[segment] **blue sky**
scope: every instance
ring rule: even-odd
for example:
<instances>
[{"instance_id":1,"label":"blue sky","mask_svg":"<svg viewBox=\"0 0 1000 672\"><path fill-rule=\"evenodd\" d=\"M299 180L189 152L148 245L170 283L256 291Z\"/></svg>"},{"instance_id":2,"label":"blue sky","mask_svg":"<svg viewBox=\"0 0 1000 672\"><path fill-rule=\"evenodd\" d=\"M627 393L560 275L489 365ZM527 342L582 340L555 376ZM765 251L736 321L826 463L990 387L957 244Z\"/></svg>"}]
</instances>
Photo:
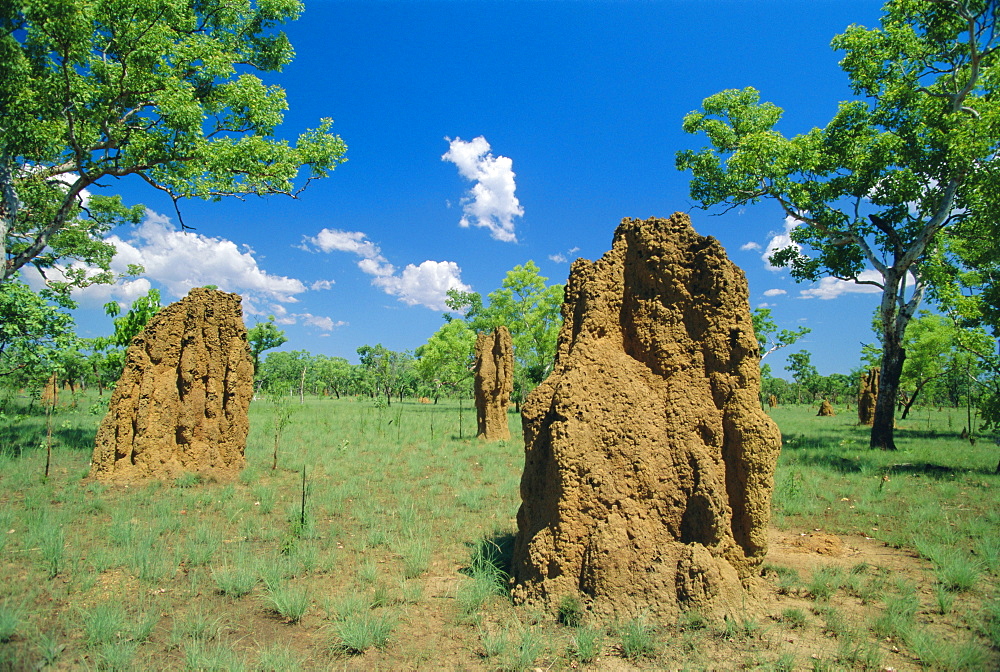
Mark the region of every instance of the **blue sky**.
<instances>
[{"instance_id":1,"label":"blue sky","mask_svg":"<svg viewBox=\"0 0 1000 672\"><path fill-rule=\"evenodd\" d=\"M678 0L650 2L587 2L570 0L462 1L306 0L306 13L286 30L297 54L294 63L265 79L286 89L290 108L279 134L290 139L329 116L348 145L348 162L295 199L277 198L182 203L183 220L196 231L180 234L171 202L144 185L126 181L113 185L130 202L145 203L150 215L140 227L115 231L121 263L144 263L147 274L127 284L82 292L78 321L83 336L107 333L111 327L99 307L110 298L127 303L153 285L171 302L192 286L211 284L243 294L248 325L275 313L290 341L283 347L355 359L358 346L379 343L396 350L418 348L441 324L443 290L458 285L488 294L512 267L533 259L552 282L565 282L571 259L600 257L610 246L613 231L623 217L665 216L689 210L696 230L719 239L749 279L752 306L769 305L781 327L808 326L814 331L794 349L806 348L823 375L856 367L861 343L874 340L869 327L878 296L829 280L817 285L797 285L785 271L769 270L762 256L770 241L787 232L784 217L773 203L717 216L691 208L687 175L674 169L674 152L703 145L703 139L681 132L682 117L720 89L753 86L786 111L778 128L790 135L824 125L850 93L829 40L851 23L877 25L880 4L869 0ZM780 375L784 356L777 352L767 360Z\"/></svg>"}]
</instances>

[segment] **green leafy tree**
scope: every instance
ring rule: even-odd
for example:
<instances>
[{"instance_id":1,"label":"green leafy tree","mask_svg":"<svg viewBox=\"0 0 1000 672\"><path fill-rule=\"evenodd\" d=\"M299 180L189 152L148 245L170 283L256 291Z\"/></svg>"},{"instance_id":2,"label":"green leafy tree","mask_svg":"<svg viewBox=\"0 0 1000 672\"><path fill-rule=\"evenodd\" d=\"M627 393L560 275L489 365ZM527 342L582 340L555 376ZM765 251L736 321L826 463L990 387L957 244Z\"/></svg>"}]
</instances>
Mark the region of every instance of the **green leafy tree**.
<instances>
[{"instance_id":1,"label":"green leafy tree","mask_svg":"<svg viewBox=\"0 0 1000 672\"><path fill-rule=\"evenodd\" d=\"M347 360L341 357L330 357L322 355L318 355L313 358L313 369L319 392L325 391L333 394L339 399L341 395L349 392L353 375L353 367Z\"/></svg>"},{"instance_id":2,"label":"green leafy tree","mask_svg":"<svg viewBox=\"0 0 1000 672\"><path fill-rule=\"evenodd\" d=\"M266 84L254 73L280 70L293 56L292 47L278 25L296 18L303 8L298 0L27 0L0 3L0 190L0 258L5 261L0 282L8 281L28 262L44 270L64 257L81 258L107 272L114 249L101 238L111 226L142 217L142 206L126 207L118 197L86 192L104 186L108 179L134 175L174 199L277 194L295 195L312 179L322 177L344 160L345 144L331 132L332 121L326 118L292 144L273 137L287 107L283 88ZM85 282L87 273L80 268L70 282Z\"/></svg>"},{"instance_id":3,"label":"green leafy tree","mask_svg":"<svg viewBox=\"0 0 1000 672\"><path fill-rule=\"evenodd\" d=\"M430 338L427 343L417 348L415 367L418 376L425 385L436 403L442 394L459 392L468 396L473 377L474 355L476 334L463 319L453 319L444 324Z\"/></svg>"},{"instance_id":4,"label":"green leafy tree","mask_svg":"<svg viewBox=\"0 0 1000 672\"><path fill-rule=\"evenodd\" d=\"M401 396L407 380L406 371L408 360L413 359L406 353L393 351L380 344L373 346L367 345L361 346L357 350L361 367L369 381L372 390L385 396L387 404L391 406L393 395L397 393Z\"/></svg>"},{"instance_id":5,"label":"green leafy tree","mask_svg":"<svg viewBox=\"0 0 1000 672\"><path fill-rule=\"evenodd\" d=\"M269 353L262 363L257 378L261 388L269 392L287 394L292 390L298 390L302 379L302 373L304 369L308 371L312 369L313 357L308 351L298 350L300 351L286 351Z\"/></svg>"},{"instance_id":6,"label":"green leafy tree","mask_svg":"<svg viewBox=\"0 0 1000 672\"><path fill-rule=\"evenodd\" d=\"M811 363L811 354L807 351L801 351L789 354L787 358L788 363L784 369L791 372L793 379L796 383L798 388L796 395L796 402L801 401L800 391L804 388L813 393L819 377L817 369Z\"/></svg>"},{"instance_id":7,"label":"green leafy tree","mask_svg":"<svg viewBox=\"0 0 1000 672\"><path fill-rule=\"evenodd\" d=\"M77 345L73 319L65 310L74 306L71 301L46 290L39 294L34 292L23 283L16 280L0 284L0 374L9 384L34 386L59 369L60 353Z\"/></svg>"},{"instance_id":8,"label":"green leafy tree","mask_svg":"<svg viewBox=\"0 0 1000 672\"><path fill-rule=\"evenodd\" d=\"M145 296L139 297L131 304L128 310L124 315L120 315L121 307L116 301L105 304L104 308L107 315L114 317L114 334L106 341L110 345L127 349L134 337L138 335L161 308L159 291L153 287Z\"/></svg>"},{"instance_id":9,"label":"green leafy tree","mask_svg":"<svg viewBox=\"0 0 1000 672\"><path fill-rule=\"evenodd\" d=\"M253 362L255 374L260 370L260 355L266 351L280 346L288 340L283 331L279 329L274 322L275 317L271 314L265 322L259 322L248 330L247 337Z\"/></svg>"},{"instance_id":10,"label":"green leafy tree","mask_svg":"<svg viewBox=\"0 0 1000 672\"><path fill-rule=\"evenodd\" d=\"M779 349L792 345L800 339L811 332L811 328L801 327L795 330L779 329L777 324L771 318L771 310L766 308L757 308L752 311L751 317L754 331L759 344L761 360Z\"/></svg>"},{"instance_id":11,"label":"green leafy tree","mask_svg":"<svg viewBox=\"0 0 1000 672\"><path fill-rule=\"evenodd\" d=\"M540 270L532 260L525 264L516 266L505 276L500 288L488 294L488 303L484 305L481 295L475 292L467 293L451 289L448 293L447 307L464 313L470 328L477 333L488 332L499 326L506 326L510 330L514 348L515 364L514 399L519 402L550 373L554 362L557 337L562 323L561 310L563 299L563 285L546 286L547 278L540 275Z\"/></svg>"},{"instance_id":12,"label":"green leafy tree","mask_svg":"<svg viewBox=\"0 0 1000 672\"><path fill-rule=\"evenodd\" d=\"M677 157L678 168L692 171L691 196L703 206L738 207L764 199L773 200L802 224L790 233L795 245L773 254L772 263L789 267L795 279L812 281L828 275L881 289L882 372L870 446L894 450L893 428L896 396L905 356L903 342L906 327L922 301L932 278L929 268L949 229L964 220L993 216L1000 204L999 103L992 90L997 78L997 3L980 0L889 0L879 29L853 25L832 40L833 48L845 53L841 64L858 99L844 102L828 125L788 139L775 128L783 111L773 104L761 102L759 93L751 88L723 91L704 100L702 109L685 116L683 127L689 133L704 133L712 145L699 151L680 151Z\"/></svg>"}]
</instances>

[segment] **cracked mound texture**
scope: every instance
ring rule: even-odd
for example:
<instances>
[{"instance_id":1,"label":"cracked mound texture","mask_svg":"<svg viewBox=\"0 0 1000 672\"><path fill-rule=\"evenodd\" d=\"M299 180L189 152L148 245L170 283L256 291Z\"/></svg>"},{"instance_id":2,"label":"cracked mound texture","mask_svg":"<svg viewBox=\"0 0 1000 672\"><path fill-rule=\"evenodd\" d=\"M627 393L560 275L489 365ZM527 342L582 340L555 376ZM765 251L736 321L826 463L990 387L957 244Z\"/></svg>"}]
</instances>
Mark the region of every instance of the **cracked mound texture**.
<instances>
[{"instance_id":1,"label":"cracked mound texture","mask_svg":"<svg viewBox=\"0 0 1000 672\"><path fill-rule=\"evenodd\" d=\"M507 411L513 387L513 371L514 367L513 346L510 332L506 326L501 326L488 333L479 333L475 346L475 369L474 387L478 429L478 438L489 441L510 440L510 435Z\"/></svg>"},{"instance_id":2,"label":"cracked mound texture","mask_svg":"<svg viewBox=\"0 0 1000 672\"><path fill-rule=\"evenodd\" d=\"M526 457L513 562L514 601L554 609L566 594L580 594L593 614L628 618L645 612L668 620L689 607L715 615L739 612L766 549L773 473L780 446L780 431L760 407L758 346L752 328L745 277L716 240L697 235L686 215L676 214L669 219L624 220L615 233L612 249L595 263L580 259L573 264L568 282L554 372L528 397L523 412Z\"/></svg>"},{"instance_id":3,"label":"cracked mound texture","mask_svg":"<svg viewBox=\"0 0 1000 672\"><path fill-rule=\"evenodd\" d=\"M871 369L861 378L858 400L858 409L859 425L873 426L879 383L880 370L877 366Z\"/></svg>"},{"instance_id":4,"label":"cracked mound texture","mask_svg":"<svg viewBox=\"0 0 1000 672\"><path fill-rule=\"evenodd\" d=\"M253 390L253 369L242 316L240 295L196 287L183 299L162 309L132 341L127 351L125 368L111 399L109 410L98 430L91 471L100 480L129 481L150 478L172 478L189 471L222 480L235 477L243 467L248 424L248 409Z\"/></svg>"}]
</instances>

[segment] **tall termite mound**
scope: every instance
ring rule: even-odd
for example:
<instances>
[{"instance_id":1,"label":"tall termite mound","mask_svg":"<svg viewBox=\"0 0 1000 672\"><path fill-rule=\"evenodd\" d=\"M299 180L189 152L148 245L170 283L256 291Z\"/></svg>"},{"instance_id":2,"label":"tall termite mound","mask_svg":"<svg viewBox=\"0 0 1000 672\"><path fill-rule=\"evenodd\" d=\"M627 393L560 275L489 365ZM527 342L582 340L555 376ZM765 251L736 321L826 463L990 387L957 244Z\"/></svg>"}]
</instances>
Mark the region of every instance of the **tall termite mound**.
<instances>
[{"instance_id":1,"label":"tall termite mound","mask_svg":"<svg viewBox=\"0 0 1000 672\"><path fill-rule=\"evenodd\" d=\"M220 479L234 478L243 466L248 424L248 409L253 390L253 367L242 316L240 295L196 287L183 299L161 310L127 348L125 369L112 396L108 412L98 430L92 462L92 473L101 480L124 481L149 478L172 478L189 471Z\"/></svg>"},{"instance_id":2,"label":"tall termite mound","mask_svg":"<svg viewBox=\"0 0 1000 672\"><path fill-rule=\"evenodd\" d=\"M879 384L880 370L877 366L870 369L861 379L858 398L858 412L859 424L869 426L873 425Z\"/></svg>"},{"instance_id":3,"label":"tall termite mound","mask_svg":"<svg viewBox=\"0 0 1000 672\"><path fill-rule=\"evenodd\" d=\"M761 407L758 348L751 322L746 279L714 238L698 236L686 215L678 213L669 219L623 220L615 234L612 249L596 262L577 260L570 270L553 373L527 398L523 413L526 456L512 569L515 601L553 608L567 595L580 595L594 614L623 617L647 613L666 619L675 618L680 610L694 608L705 614L735 613L744 603L755 569L765 556L774 467L780 447L780 432Z\"/></svg>"},{"instance_id":4,"label":"tall termite mound","mask_svg":"<svg viewBox=\"0 0 1000 672\"><path fill-rule=\"evenodd\" d=\"M478 427L478 438L490 441L509 440L510 436L507 414L511 394L513 390L513 371L514 363L512 339L507 326L501 326L488 333L480 333L477 338L475 348L474 388Z\"/></svg>"}]
</instances>

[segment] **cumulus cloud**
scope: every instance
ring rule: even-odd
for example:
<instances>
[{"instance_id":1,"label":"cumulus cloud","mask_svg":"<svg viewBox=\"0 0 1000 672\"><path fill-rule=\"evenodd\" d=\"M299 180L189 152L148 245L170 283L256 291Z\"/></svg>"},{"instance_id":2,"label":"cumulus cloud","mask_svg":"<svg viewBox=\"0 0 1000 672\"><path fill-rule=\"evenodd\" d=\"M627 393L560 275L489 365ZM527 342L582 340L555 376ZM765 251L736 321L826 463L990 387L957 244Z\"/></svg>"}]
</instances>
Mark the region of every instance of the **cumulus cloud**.
<instances>
[{"instance_id":1,"label":"cumulus cloud","mask_svg":"<svg viewBox=\"0 0 1000 672\"><path fill-rule=\"evenodd\" d=\"M111 285L94 285L74 292L74 297L84 306L97 306L110 301L128 304L149 291L152 281L162 286L168 295L178 298L185 296L191 287L215 285L226 291L237 292L244 295L247 312L253 313L255 304L296 303L298 294L306 291L305 285L298 279L270 274L259 267L252 249L246 246L241 247L229 240L176 230L168 217L147 209L144 221L125 235L110 235L106 240L115 246L117 252L110 266L115 273L126 275L129 265L140 265L145 269L142 277L123 280ZM42 280L27 273L29 282L40 284ZM274 309L270 306L262 311Z\"/></svg>"},{"instance_id":2,"label":"cumulus cloud","mask_svg":"<svg viewBox=\"0 0 1000 672\"><path fill-rule=\"evenodd\" d=\"M524 211L515 195L515 174L512 169L512 159L504 156L493 157L490 145L482 135L470 141L447 138L449 149L441 158L456 165L461 176L474 183L467 196L462 199L463 215L459 223L463 227L475 226L489 228L492 238L505 242L517 242L514 218L523 216Z\"/></svg>"},{"instance_id":3,"label":"cumulus cloud","mask_svg":"<svg viewBox=\"0 0 1000 672\"><path fill-rule=\"evenodd\" d=\"M831 277L821 279L815 286L799 292L800 298L807 299L816 298L826 300L834 299L845 294L871 294L882 293L882 288L867 284L858 284L852 281L847 281ZM881 282L882 278L876 270L865 270L859 276L859 280Z\"/></svg>"},{"instance_id":4,"label":"cumulus cloud","mask_svg":"<svg viewBox=\"0 0 1000 672\"><path fill-rule=\"evenodd\" d=\"M323 229L318 235L305 238L304 245L308 250L310 245L322 251L344 251L360 256L357 265L361 271L373 277L372 284L409 305L421 305L434 310L444 310L448 290L470 291L470 287L461 281L461 269L455 262L427 260L418 265L408 264L400 273L383 255L379 246L369 240L364 232L351 232L334 229Z\"/></svg>"},{"instance_id":5,"label":"cumulus cloud","mask_svg":"<svg viewBox=\"0 0 1000 672\"><path fill-rule=\"evenodd\" d=\"M786 290L775 288L769 289L763 292L763 295L769 297L778 296L787 294Z\"/></svg>"},{"instance_id":6,"label":"cumulus cloud","mask_svg":"<svg viewBox=\"0 0 1000 672\"><path fill-rule=\"evenodd\" d=\"M761 249L761 247L759 243L753 241L749 241L741 246L739 249L742 251L757 251Z\"/></svg>"},{"instance_id":7,"label":"cumulus cloud","mask_svg":"<svg viewBox=\"0 0 1000 672\"><path fill-rule=\"evenodd\" d=\"M784 228L782 232L772 232L770 238L761 257L765 264L767 269L773 271L781 270L781 267L773 266L770 261L770 257L777 251L789 247L794 247L797 251L801 251L801 247L791 239L790 233L802 222L791 215L785 217L784 224Z\"/></svg>"},{"instance_id":8,"label":"cumulus cloud","mask_svg":"<svg viewBox=\"0 0 1000 672\"><path fill-rule=\"evenodd\" d=\"M324 290L331 289L335 282L332 280L319 280L314 282L310 286L310 290Z\"/></svg>"},{"instance_id":9,"label":"cumulus cloud","mask_svg":"<svg viewBox=\"0 0 1000 672\"><path fill-rule=\"evenodd\" d=\"M182 298L193 286L216 285L222 290L247 294L257 299L282 303L298 302L296 295L306 291L305 285L298 279L270 274L259 267L252 249L246 246L239 246L231 240L176 230L166 216L147 210L146 218L126 239L111 235L108 240L118 249L113 263L123 269L129 264L139 264L145 268L145 276L163 285L169 293Z\"/></svg>"}]
</instances>

